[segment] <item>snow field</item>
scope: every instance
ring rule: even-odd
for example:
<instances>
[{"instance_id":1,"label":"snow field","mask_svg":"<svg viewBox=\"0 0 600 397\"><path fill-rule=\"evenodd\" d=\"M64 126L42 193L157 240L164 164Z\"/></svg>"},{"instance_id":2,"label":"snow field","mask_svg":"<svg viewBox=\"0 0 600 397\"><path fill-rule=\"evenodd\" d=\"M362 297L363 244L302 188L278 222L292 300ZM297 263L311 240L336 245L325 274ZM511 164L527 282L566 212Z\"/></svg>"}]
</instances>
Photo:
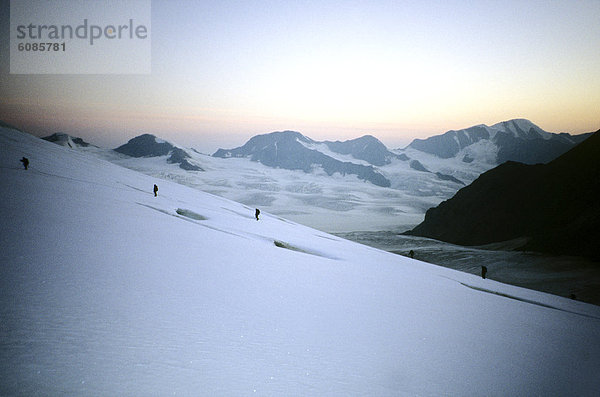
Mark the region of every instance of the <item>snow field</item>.
<instances>
[{"instance_id":1,"label":"snow field","mask_svg":"<svg viewBox=\"0 0 600 397\"><path fill-rule=\"evenodd\" d=\"M254 206L240 204L166 180L147 176L12 130L0 130L0 217L3 221L0 249L0 395L207 395L325 396L376 395L594 395L600 388L600 308L590 305L502 284L362 246L295 223L263 211L259 222L254 219ZM17 160L24 155L31 160L30 170L24 171ZM160 196L153 198L152 185L158 183Z\"/></svg>"}]
</instances>

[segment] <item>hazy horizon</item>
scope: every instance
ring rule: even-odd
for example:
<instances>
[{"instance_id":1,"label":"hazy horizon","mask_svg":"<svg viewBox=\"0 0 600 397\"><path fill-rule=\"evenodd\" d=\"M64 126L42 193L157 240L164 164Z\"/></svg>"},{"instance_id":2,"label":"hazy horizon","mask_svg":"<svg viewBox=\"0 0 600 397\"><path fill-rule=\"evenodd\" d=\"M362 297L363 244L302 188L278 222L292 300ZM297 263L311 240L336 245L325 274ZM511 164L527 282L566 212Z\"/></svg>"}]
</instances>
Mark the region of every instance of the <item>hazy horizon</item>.
<instances>
[{"instance_id":1,"label":"hazy horizon","mask_svg":"<svg viewBox=\"0 0 600 397\"><path fill-rule=\"evenodd\" d=\"M0 119L40 136L62 131L104 147L115 147L144 132L206 152L240 145L254 135L291 129L317 140L347 140L371 133L392 149L407 145L412 140L481 124L489 125L515 118L526 118L548 132L584 133L600 129L600 24L600 1L540 1L476 2L378 1L370 2L306 1L291 3L272 1L253 3L221 1L151 1L152 73L147 75L43 75L9 74L9 57L0 59ZM1 46L3 54L9 53L9 0L0 0Z\"/></svg>"},{"instance_id":2,"label":"hazy horizon","mask_svg":"<svg viewBox=\"0 0 600 397\"><path fill-rule=\"evenodd\" d=\"M275 131L258 132L255 134L233 134L218 136L214 136L203 134L203 139L208 136L209 140L199 141L195 144L188 144L184 141L167 138L175 134L155 132L141 131L130 136L123 136L119 135L111 138L118 138L122 140L103 140L101 134L96 136L93 129L88 133L76 134L68 132L63 129L51 130L43 128L34 131L25 129L18 125L10 125L23 130L28 133L41 138L49 136L55 133L65 133L73 137L81 138L88 143L103 148L114 149L126 143L131 139L144 134L150 134L154 135L158 138L164 139L177 146L183 145L188 148L193 148L201 153L211 155L219 149L231 149L242 146L250 139L257 135L267 134ZM435 135L440 135L450 130L447 130L425 136L421 136L407 137L405 141L382 140L377 136L371 133L365 133L354 136L349 136L341 138L329 134L321 140L335 141L340 140L344 141L359 138L365 135L372 135L381 141L389 149L402 149L409 145L414 139L421 138L426 138ZM312 139L316 138L300 131L297 131ZM284 129L278 131L285 131L291 129ZM398 142L391 144L388 142ZM488 126L495 124L489 123ZM595 131L586 131L589 133ZM463 127L468 128L473 126ZM578 135L578 133L571 135Z\"/></svg>"}]
</instances>

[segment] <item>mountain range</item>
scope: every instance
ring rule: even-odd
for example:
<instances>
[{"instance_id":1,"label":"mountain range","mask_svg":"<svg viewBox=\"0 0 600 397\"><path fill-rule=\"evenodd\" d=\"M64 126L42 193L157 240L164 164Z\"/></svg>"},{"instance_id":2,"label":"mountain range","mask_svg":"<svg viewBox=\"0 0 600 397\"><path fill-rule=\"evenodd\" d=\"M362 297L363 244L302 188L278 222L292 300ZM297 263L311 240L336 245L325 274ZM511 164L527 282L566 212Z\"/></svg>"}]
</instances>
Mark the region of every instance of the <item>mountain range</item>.
<instances>
[{"instance_id":1,"label":"mountain range","mask_svg":"<svg viewBox=\"0 0 600 397\"><path fill-rule=\"evenodd\" d=\"M520 249L590 257L600 261L600 203L598 196L600 189L600 130L583 142L547 164L530 165L509 161L483 174L470 185L458 191L454 197L427 211L423 222L406 234L432 238L461 245L481 245L516 239L525 242Z\"/></svg>"},{"instance_id":2,"label":"mountain range","mask_svg":"<svg viewBox=\"0 0 600 397\"><path fill-rule=\"evenodd\" d=\"M343 175L353 174L378 186L388 187L392 185L385 168L395 160L406 161L411 169L423 172L431 172L441 179L464 185L464 181L455 174L461 174L454 160L458 159L465 164L478 163L479 168L489 169L506 161L518 161L526 164L545 163L555 158L587 138L590 134L572 135L564 133L558 134L546 132L527 119L515 119L496 124L492 126L480 125L460 130L454 130L425 139L415 139L405 148L391 151L375 137L368 135L352 140L317 142L297 132L285 131L255 136L242 146L234 149L220 149L212 156L224 158L246 158L273 167L310 172L318 165L329 175L337 172ZM424 153L446 161L446 166L423 157ZM478 175L471 174L465 177L468 183ZM348 156L343 160L338 159L338 155Z\"/></svg>"},{"instance_id":3,"label":"mountain range","mask_svg":"<svg viewBox=\"0 0 600 397\"><path fill-rule=\"evenodd\" d=\"M423 221L426 210L453 196L457 191L506 159L533 163L557 157L590 135L549 134L527 120L515 119L490 126L480 125L423 139L416 139L404 148L391 150L371 135L344 141L316 141L295 131L282 131L254 136L243 145L233 149L219 149L211 156L201 154L193 149L181 147L153 135L143 134L112 150L81 146L77 138L60 136L50 139L57 143L88 151L123 166L159 177L172 179L184 184L280 215L326 231L386 230L407 231Z\"/></svg>"},{"instance_id":4,"label":"mountain range","mask_svg":"<svg viewBox=\"0 0 600 397\"><path fill-rule=\"evenodd\" d=\"M494 126L479 125L460 130L451 130L441 135L437 135L426 139L414 139L408 147L446 159L455 157L460 154L463 161L468 163L474 161L468 148L474 149L482 144L493 144L488 150L495 151L495 164L499 165L507 161L515 161L527 164L545 163L552 160L587 138L590 134L572 135L565 133L557 134L546 132L528 120L522 119L515 119L492 125Z\"/></svg>"}]
</instances>

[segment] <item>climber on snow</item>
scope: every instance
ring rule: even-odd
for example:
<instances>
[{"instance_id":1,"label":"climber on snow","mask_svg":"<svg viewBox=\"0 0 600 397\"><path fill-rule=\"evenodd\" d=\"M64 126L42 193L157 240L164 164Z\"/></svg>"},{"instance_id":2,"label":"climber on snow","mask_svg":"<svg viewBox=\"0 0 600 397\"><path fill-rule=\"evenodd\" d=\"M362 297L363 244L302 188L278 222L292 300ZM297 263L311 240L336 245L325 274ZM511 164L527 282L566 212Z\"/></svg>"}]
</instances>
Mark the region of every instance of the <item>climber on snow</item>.
<instances>
[{"instance_id":1,"label":"climber on snow","mask_svg":"<svg viewBox=\"0 0 600 397\"><path fill-rule=\"evenodd\" d=\"M28 158L24 157L19 161L22 162L25 170L29 169L28 168L29 162Z\"/></svg>"}]
</instances>

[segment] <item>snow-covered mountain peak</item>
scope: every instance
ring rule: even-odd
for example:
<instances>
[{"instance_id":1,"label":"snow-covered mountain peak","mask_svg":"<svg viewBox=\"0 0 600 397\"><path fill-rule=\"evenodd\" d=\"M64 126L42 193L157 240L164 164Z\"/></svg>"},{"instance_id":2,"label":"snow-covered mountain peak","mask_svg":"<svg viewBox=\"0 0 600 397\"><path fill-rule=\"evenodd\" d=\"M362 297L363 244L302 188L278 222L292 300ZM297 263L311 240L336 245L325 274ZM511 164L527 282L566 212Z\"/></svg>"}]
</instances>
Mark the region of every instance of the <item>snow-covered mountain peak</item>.
<instances>
[{"instance_id":1,"label":"snow-covered mountain peak","mask_svg":"<svg viewBox=\"0 0 600 397\"><path fill-rule=\"evenodd\" d=\"M284 131L254 136L242 146L234 149L220 149L212 156L223 158L249 158L253 161L259 162L270 167L292 170L301 170L307 173L313 172L317 167L330 176L336 173L343 175L349 174L356 175L359 179L366 180L378 186L386 187L390 186L390 181L370 165L359 164L352 162L342 161L318 150L319 143L297 132L291 131ZM325 142L331 151L356 156L352 151L352 143L349 149L344 142L330 143Z\"/></svg>"},{"instance_id":2,"label":"snow-covered mountain peak","mask_svg":"<svg viewBox=\"0 0 600 397\"><path fill-rule=\"evenodd\" d=\"M250 139L250 141L254 140L257 141L273 143L278 142L288 142L292 141L309 142L313 141L299 132L296 131L286 130L284 131L278 131L265 134L258 135Z\"/></svg>"},{"instance_id":3,"label":"snow-covered mountain peak","mask_svg":"<svg viewBox=\"0 0 600 397\"><path fill-rule=\"evenodd\" d=\"M370 164L376 166L382 166L390 163L392 159L396 157L396 155L389 151L384 144L372 135L364 135L364 136L354 139L341 142L341 141L332 142L327 140L323 143L333 152L345 155L351 155L353 158L366 161Z\"/></svg>"},{"instance_id":4,"label":"snow-covered mountain peak","mask_svg":"<svg viewBox=\"0 0 600 397\"><path fill-rule=\"evenodd\" d=\"M306 137L300 133L295 131L286 130L257 135L251 138L242 146L232 150L224 149L220 149L212 155L215 157L242 157L256 154L265 150L272 149L276 151L280 148L285 147L295 147L313 143L311 139Z\"/></svg>"},{"instance_id":5,"label":"snow-covered mountain peak","mask_svg":"<svg viewBox=\"0 0 600 397\"><path fill-rule=\"evenodd\" d=\"M544 139L551 139L553 134L545 131L529 120L525 119L511 119L513 120L504 121L493 125L491 128L497 131L501 131L511 133L515 138L530 139L535 139L540 137Z\"/></svg>"}]
</instances>

